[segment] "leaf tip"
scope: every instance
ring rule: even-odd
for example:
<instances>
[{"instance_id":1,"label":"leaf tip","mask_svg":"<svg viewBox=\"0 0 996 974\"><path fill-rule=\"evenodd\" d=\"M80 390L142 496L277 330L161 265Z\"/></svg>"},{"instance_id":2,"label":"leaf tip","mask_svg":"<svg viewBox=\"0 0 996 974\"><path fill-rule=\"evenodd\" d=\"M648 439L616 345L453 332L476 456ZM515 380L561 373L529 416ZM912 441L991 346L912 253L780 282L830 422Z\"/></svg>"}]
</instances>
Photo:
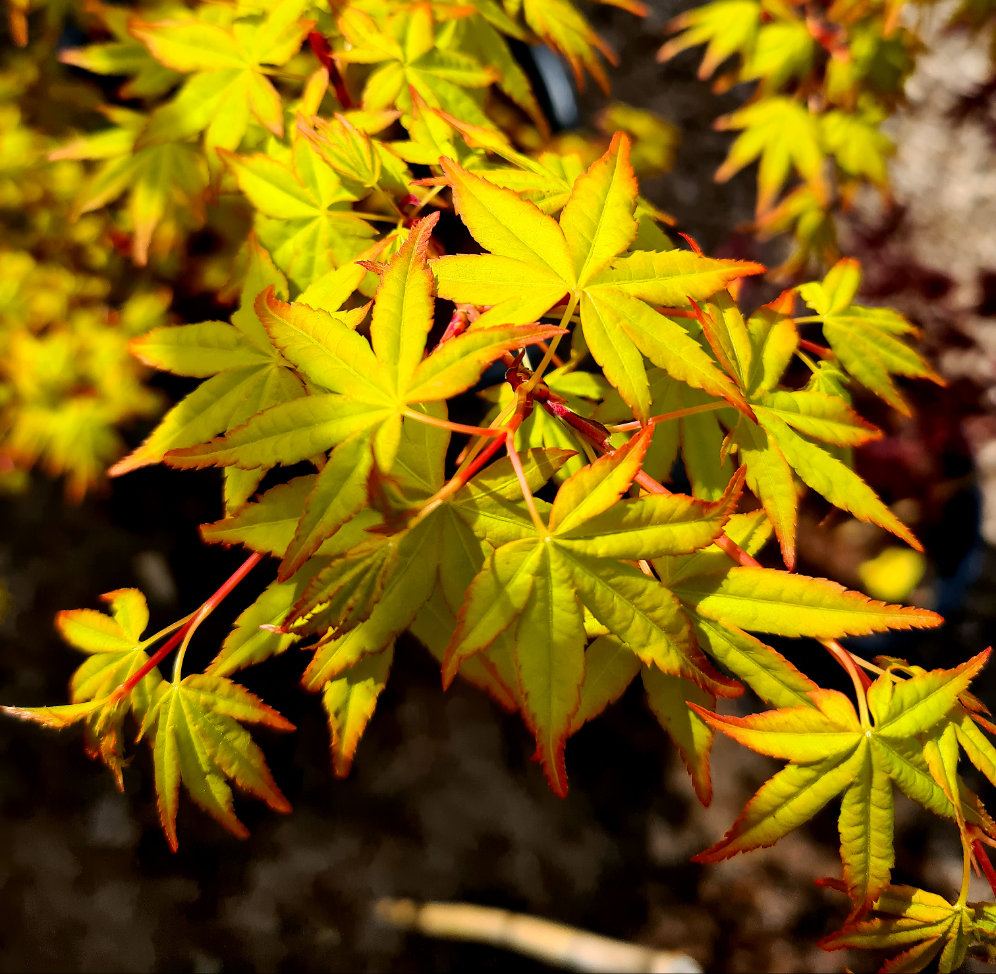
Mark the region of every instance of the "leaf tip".
<instances>
[{"instance_id":1,"label":"leaf tip","mask_svg":"<svg viewBox=\"0 0 996 974\"><path fill-rule=\"evenodd\" d=\"M117 477L156 462L158 458L143 450L143 446L140 446L107 469L107 476L113 478Z\"/></svg>"},{"instance_id":2,"label":"leaf tip","mask_svg":"<svg viewBox=\"0 0 996 974\"><path fill-rule=\"evenodd\" d=\"M691 857L688 861L699 864L714 864L732 857L736 851L728 848L724 839L705 850Z\"/></svg>"}]
</instances>

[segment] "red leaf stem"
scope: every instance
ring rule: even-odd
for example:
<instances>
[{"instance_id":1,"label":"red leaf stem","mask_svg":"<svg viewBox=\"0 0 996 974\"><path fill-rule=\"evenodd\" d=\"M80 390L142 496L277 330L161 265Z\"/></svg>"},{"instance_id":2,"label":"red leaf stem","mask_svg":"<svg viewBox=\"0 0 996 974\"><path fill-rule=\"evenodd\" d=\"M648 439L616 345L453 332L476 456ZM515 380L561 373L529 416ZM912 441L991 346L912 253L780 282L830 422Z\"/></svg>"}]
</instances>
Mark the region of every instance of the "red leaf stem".
<instances>
[{"instance_id":1,"label":"red leaf stem","mask_svg":"<svg viewBox=\"0 0 996 974\"><path fill-rule=\"evenodd\" d=\"M810 341L803 339L799 339L799 347L811 352L823 358L827 358L832 357L833 353L830 349Z\"/></svg>"},{"instance_id":2,"label":"red leaf stem","mask_svg":"<svg viewBox=\"0 0 996 974\"><path fill-rule=\"evenodd\" d=\"M972 839L972 850L977 860L989 883L995 898L996 896L996 871L993 866L983 845L978 839Z\"/></svg>"},{"instance_id":3,"label":"red leaf stem","mask_svg":"<svg viewBox=\"0 0 996 974\"><path fill-rule=\"evenodd\" d=\"M239 583L263 557L263 553L255 552L229 578L171 638L134 674L113 692L114 697L121 698L125 696L181 642L190 628L211 612Z\"/></svg>"},{"instance_id":4,"label":"red leaf stem","mask_svg":"<svg viewBox=\"0 0 996 974\"><path fill-rule=\"evenodd\" d=\"M333 86L338 100L343 108L347 110L355 107L333 55L332 49L327 39L320 32L313 31L308 34L308 40L314 53L324 68L328 71L329 79Z\"/></svg>"}]
</instances>

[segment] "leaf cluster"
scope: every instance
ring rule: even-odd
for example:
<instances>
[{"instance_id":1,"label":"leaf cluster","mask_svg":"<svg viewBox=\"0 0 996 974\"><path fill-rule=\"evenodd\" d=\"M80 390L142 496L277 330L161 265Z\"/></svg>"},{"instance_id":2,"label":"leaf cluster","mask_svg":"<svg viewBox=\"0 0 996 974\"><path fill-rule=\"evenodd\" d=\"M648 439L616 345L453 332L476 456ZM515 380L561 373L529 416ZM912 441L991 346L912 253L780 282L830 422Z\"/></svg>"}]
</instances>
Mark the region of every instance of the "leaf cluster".
<instances>
[{"instance_id":1,"label":"leaf cluster","mask_svg":"<svg viewBox=\"0 0 996 974\"><path fill-rule=\"evenodd\" d=\"M12 255L21 286L2 296L15 332L37 316L30 342L15 333L3 360L22 364L12 379L56 400L87 380L106 402L125 401L103 428L134 414L142 388L121 380L120 345L99 345L114 325L143 365L201 381L111 473L158 463L181 469L219 468L224 484L221 517L201 527L204 541L247 548L246 564L194 613L148 637L145 600L133 589L107 593L110 614L72 609L58 618L65 640L85 654L65 706L8 709L55 728L82 721L88 749L123 781L127 722L151 745L162 828L174 849L181 782L195 802L238 836L231 783L282 812L290 808L244 725L291 730L281 716L230 678L296 645L310 654L300 680L327 711L334 773L347 774L395 660L421 643L439 662L444 687L460 676L524 719L552 790L567 795L567 740L640 679L647 703L678 752L704 805L711 800L710 752L716 730L789 763L755 797L707 861L774 842L840 794L843 885L854 907L841 937L863 937L872 910L891 911L892 785L957 826L970 864L996 828L956 773L960 748L985 775L996 773L986 711L968 690L986 657L928 673L899 660L861 661L837 639L941 624L928 609L887 604L794 571L799 500L805 490L919 548L915 535L853 470L852 450L882 434L852 407L855 383L908 413L895 378L941 380L906 340L915 330L896 312L856 304L861 268L852 260L750 312L737 303L741 281L766 268L674 245L664 216L639 194L636 167L664 167L669 136L654 119L617 107L602 120L612 135L577 153L553 139L508 39L542 40L601 84L609 50L569 0L405 3L361 0L328 8L302 0L89 10L104 38L61 55L69 65L125 79L118 104L93 103L87 124L36 151L75 174L60 211L67 226L100 225L151 281L185 270L205 289L238 303L230 319L167 324L163 292L124 289L120 314L106 313L107 284L69 272L57 288L48 262ZM798 113L812 71L791 8L774 8L749 29L739 0L721 18L690 13L680 44L710 41L709 70L734 52L765 94L742 111L785 103ZM204 672L183 674L195 629L251 568L272 557L277 576L245 610ZM821 642L849 672L855 699L821 687L764 640L767 636ZM783 124L776 138L742 137L760 153L771 202L807 144ZM928 930L985 943L985 915L961 901ZM718 704L751 690L773 710L732 718ZM191 233L218 229L219 246L210 259L186 263ZM799 322L820 321L829 349L800 340ZM773 536L785 570L755 560ZM861 98L840 94L835 112L854 115ZM795 357L812 373L804 386L790 378ZM742 40L727 43L737 7ZM171 679L158 667L175 650Z\"/></svg>"},{"instance_id":2,"label":"leaf cluster","mask_svg":"<svg viewBox=\"0 0 996 974\"><path fill-rule=\"evenodd\" d=\"M903 86L924 46L917 30L922 22L928 31L941 29L931 4L909 4L899 0L875 0L865 3L838 0L818 8L780 0L714 0L675 17L666 29L674 35L658 52L662 62L691 47L706 46L698 71L700 79L714 77L713 90L719 93L739 84L754 83L754 91L743 107L716 120L715 128L738 133L714 178L721 183L751 163L758 162L755 231L763 238L785 232L793 233L796 247L775 275L789 279L810 268L833 264L840 257L833 215L840 206L846 207L863 187L872 187L888 198L888 160L895 147L881 125L903 99ZM992 15L987 4L965 4L950 16L948 27L965 27L977 32L990 28Z\"/></svg>"}]
</instances>

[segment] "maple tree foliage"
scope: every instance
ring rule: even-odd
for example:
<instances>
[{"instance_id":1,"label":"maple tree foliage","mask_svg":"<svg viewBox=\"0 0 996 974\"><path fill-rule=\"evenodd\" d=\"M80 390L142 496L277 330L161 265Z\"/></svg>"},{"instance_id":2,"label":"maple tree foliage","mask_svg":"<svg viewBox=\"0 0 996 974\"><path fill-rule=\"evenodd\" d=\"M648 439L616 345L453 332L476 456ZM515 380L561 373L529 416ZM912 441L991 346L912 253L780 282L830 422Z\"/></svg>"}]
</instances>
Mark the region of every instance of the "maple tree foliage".
<instances>
[{"instance_id":1,"label":"maple tree foliage","mask_svg":"<svg viewBox=\"0 0 996 974\"><path fill-rule=\"evenodd\" d=\"M201 527L204 542L246 548L247 560L196 612L149 636L145 597L130 588L105 594L108 612L68 609L56 621L65 641L85 655L64 705L6 708L12 715L57 728L83 723L87 751L123 782L128 732L151 746L161 823L174 850L181 791L239 837L232 786L285 813L290 808L246 726L290 732L291 724L232 677L296 646L311 653L300 680L327 712L334 774L347 775L398 653L424 646L439 663L444 687L460 676L524 719L552 790L568 795L568 739L640 679L648 704L676 749L703 804L711 800L710 752L716 731L786 763L700 862L772 844L839 796L842 878L827 881L851 898L850 917L824 946L903 946L898 970L939 958L945 971L995 943L991 904L967 904L969 867L990 868L982 843L996 843L996 824L958 775L960 753L996 784L995 727L969 687L989 655L930 672L896 659L861 660L837 640L943 622L927 608L886 604L794 570L799 501L806 489L918 549L917 537L853 470L852 450L882 434L852 407L857 384L908 414L895 377L942 381L907 340L914 328L895 311L856 304L861 267L848 257L758 309L741 308L738 285L766 268L675 245L667 218L640 195L636 170L666 158L668 133L647 115L616 105L587 159L558 148L508 39L541 40L602 85L611 51L569 0L357 1L328 8L302 0L89 9L108 39L61 54L67 64L124 78L122 105L102 105L105 128L69 133L48 155L77 174L66 219L113 221L119 253L163 273L194 229L219 227L220 254L196 266L201 287L239 301L228 321L169 323L147 296L129 345L141 366L202 380L110 474L118 476L151 464L222 471L223 516ZM855 147L852 115L815 117L782 90L811 72L816 27L790 6L764 14L754 0L725 0L684 16L670 49L708 42L704 73L737 51L765 94L727 122L742 131L725 172L760 156L761 210L769 209L794 165L814 205L824 206L822 140ZM891 884L894 787L958 828L967 877L958 902ZM243 612L204 673L184 673L187 649L201 623L252 569L270 558L276 577ZM848 671L855 697L821 687L762 638L816 639ZM716 705L750 689L771 711L735 718ZM879 170L854 150L839 166L877 181ZM827 347L800 340L799 322L820 322ZM772 538L785 568L764 567L754 558ZM787 379L797 356L812 372L804 387ZM859 83L832 70L841 99ZM682 468L689 494L665 487ZM485 401L476 413L465 405L472 391Z\"/></svg>"},{"instance_id":2,"label":"maple tree foliage","mask_svg":"<svg viewBox=\"0 0 996 974\"><path fill-rule=\"evenodd\" d=\"M818 5L766 0L713 0L676 16L665 29L673 35L660 49L657 60L666 61L688 49L705 45L698 72L699 79L714 78L713 90L719 93L744 82L755 85L746 105L714 121L715 128L738 133L714 178L721 183L756 161L758 165L755 232L763 238L791 231L795 247L777 273L786 279L811 268L834 263L840 256L834 215L864 189L878 190L888 204L888 160L896 147L881 125L904 98L904 85L925 45L921 34L944 28L992 33L994 11L990 3L969 0L952 10L938 11L938 4L909 4L899 0L875 0L859 3L843 0Z\"/></svg>"}]
</instances>

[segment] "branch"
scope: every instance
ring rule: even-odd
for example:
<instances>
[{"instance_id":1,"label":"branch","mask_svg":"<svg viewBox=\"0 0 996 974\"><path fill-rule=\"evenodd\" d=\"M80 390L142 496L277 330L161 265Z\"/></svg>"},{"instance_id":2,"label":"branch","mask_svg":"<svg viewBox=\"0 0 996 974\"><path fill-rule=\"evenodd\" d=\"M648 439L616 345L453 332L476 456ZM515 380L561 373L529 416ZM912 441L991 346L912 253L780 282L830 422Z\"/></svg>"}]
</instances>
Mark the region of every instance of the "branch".
<instances>
[{"instance_id":1,"label":"branch","mask_svg":"<svg viewBox=\"0 0 996 974\"><path fill-rule=\"evenodd\" d=\"M483 943L513 951L553 965L579 971L606 972L652 971L667 974L671 972L702 972L699 965L689 954L661 950L613 939L532 916L470 904L430 902L420 905L405 899L395 900L386 898L377 901L374 907L375 917L382 922L402 930L418 932L426 936Z\"/></svg>"}]
</instances>

